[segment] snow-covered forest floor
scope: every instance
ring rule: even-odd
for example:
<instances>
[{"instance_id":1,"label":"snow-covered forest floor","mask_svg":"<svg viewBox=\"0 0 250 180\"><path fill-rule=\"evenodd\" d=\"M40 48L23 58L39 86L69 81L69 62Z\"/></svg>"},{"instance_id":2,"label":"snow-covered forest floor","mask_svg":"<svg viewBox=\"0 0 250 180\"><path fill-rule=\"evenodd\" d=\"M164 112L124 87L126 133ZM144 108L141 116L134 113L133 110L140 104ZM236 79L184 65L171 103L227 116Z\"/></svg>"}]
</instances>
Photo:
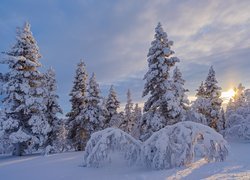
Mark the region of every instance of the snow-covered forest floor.
<instances>
[{"instance_id":1,"label":"snow-covered forest floor","mask_svg":"<svg viewBox=\"0 0 250 180\"><path fill-rule=\"evenodd\" d=\"M131 180L139 180L152 179L156 180L167 179L193 179L191 180L200 179L250 179L250 158L249 154L250 150L250 143L234 143L230 143L230 152L229 156L225 162L207 163L201 159L189 166L167 170L152 170L139 167L127 167L124 162L119 161L119 156L115 155L114 156L115 161L102 168L88 168L82 167L83 156L83 152L71 152L46 156L32 155L20 157L6 156L0 156L0 179L12 179L25 180L34 179L39 180L72 179L77 180L79 179L84 180L100 180L98 179L106 180L115 179L124 180L122 179Z\"/></svg>"}]
</instances>

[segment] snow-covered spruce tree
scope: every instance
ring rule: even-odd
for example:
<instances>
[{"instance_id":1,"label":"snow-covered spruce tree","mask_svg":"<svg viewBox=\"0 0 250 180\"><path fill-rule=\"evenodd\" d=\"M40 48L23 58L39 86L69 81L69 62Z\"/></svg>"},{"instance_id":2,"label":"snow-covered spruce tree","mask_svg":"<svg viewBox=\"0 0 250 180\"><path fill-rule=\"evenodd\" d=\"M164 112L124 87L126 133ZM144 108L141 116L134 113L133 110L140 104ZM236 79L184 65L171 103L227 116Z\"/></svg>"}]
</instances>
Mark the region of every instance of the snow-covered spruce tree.
<instances>
[{"instance_id":1,"label":"snow-covered spruce tree","mask_svg":"<svg viewBox=\"0 0 250 180\"><path fill-rule=\"evenodd\" d=\"M206 125L208 125L205 115L206 115L207 105L209 102L207 98L206 97L205 88L202 80L201 84L197 90L196 97L196 99L193 103L192 101L191 109L188 114L191 117L187 118L191 121L197 122Z\"/></svg>"},{"instance_id":2,"label":"snow-covered spruce tree","mask_svg":"<svg viewBox=\"0 0 250 180\"><path fill-rule=\"evenodd\" d=\"M246 119L248 115L247 107L247 103L245 93L245 88L241 83L237 86L239 87L234 88L234 92L235 92L234 96L232 97L227 105L227 107L225 115L227 120L226 124L226 128L229 128L237 124L241 123L239 120L243 121L243 119Z\"/></svg>"},{"instance_id":3,"label":"snow-covered spruce tree","mask_svg":"<svg viewBox=\"0 0 250 180\"><path fill-rule=\"evenodd\" d=\"M124 120L121 125L120 128L124 131L130 134L131 134L132 131L134 126L135 126L135 117L133 111L133 105L132 101L131 94L130 90L128 88L127 95L127 102L125 106L124 113Z\"/></svg>"},{"instance_id":4,"label":"snow-covered spruce tree","mask_svg":"<svg viewBox=\"0 0 250 180\"><path fill-rule=\"evenodd\" d=\"M175 91L175 95L178 102L179 103L180 111L178 115L175 119L175 122L171 123L173 124L181 121L184 120L185 116L187 110L189 110L189 101L186 94L184 93L188 92L188 90L184 88L184 85L185 81L182 77L182 74L178 67L176 67L173 72L173 88Z\"/></svg>"},{"instance_id":5,"label":"snow-covered spruce tree","mask_svg":"<svg viewBox=\"0 0 250 180\"><path fill-rule=\"evenodd\" d=\"M145 113L143 117L144 121L142 125L145 132L142 134L149 133L149 131L156 131L170 123L176 116L178 116L181 108L180 107L175 96L175 91L172 87L173 83L170 76L170 69L174 66L176 62L180 62L178 58L173 56L174 52L170 49L174 42L168 40L167 33L163 29L159 22L155 30L155 34L154 39L151 44L147 57L148 65L148 70L144 77L144 79L146 82L144 86L143 97L149 95L148 99L144 105L144 111ZM155 114L158 122L153 122ZM157 125L152 128L151 122ZM147 119L150 118L151 120Z\"/></svg>"},{"instance_id":6,"label":"snow-covered spruce tree","mask_svg":"<svg viewBox=\"0 0 250 180\"><path fill-rule=\"evenodd\" d=\"M142 111L141 107L139 107L138 103L136 103L133 111L134 121L134 126L132 128L131 134L134 138L139 139L140 135L140 128L142 116Z\"/></svg>"},{"instance_id":7,"label":"snow-covered spruce tree","mask_svg":"<svg viewBox=\"0 0 250 180\"><path fill-rule=\"evenodd\" d=\"M107 97L106 101L107 117L106 118L105 127L113 127L111 126L119 127L121 122L121 118L118 116L122 116L117 111L120 105L120 103L117 98L117 95L114 89L113 85L112 84L109 91L108 98Z\"/></svg>"},{"instance_id":8,"label":"snow-covered spruce tree","mask_svg":"<svg viewBox=\"0 0 250 180\"><path fill-rule=\"evenodd\" d=\"M94 72L89 80L87 91L87 105L86 110L83 115L85 123L83 124L85 131L86 129L87 141L90 137L90 136L92 133L103 129L105 118L103 115L103 110L100 104L101 103L100 90L99 85L96 81L96 78Z\"/></svg>"},{"instance_id":9,"label":"snow-covered spruce tree","mask_svg":"<svg viewBox=\"0 0 250 180\"><path fill-rule=\"evenodd\" d=\"M226 138L230 139L239 140L250 140L250 105L249 90L245 90L245 88L240 83L238 87L234 89L235 93L235 94L228 104L227 107L226 114L225 112L226 121L224 134Z\"/></svg>"},{"instance_id":10,"label":"snow-covered spruce tree","mask_svg":"<svg viewBox=\"0 0 250 180\"><path fill-rule=\"evenodd\" d=\"M216 84L218 83L215 76L215 72L213 68L213 66L211 66L209 70L209 72L204 85L205 85L205 96L208 101L207 107L206 109L205 116L207 120L209 126L217 130L217 124L220 117L221 106L222 104L222 99L220 98L221 94L221 88Z\"/></svg>"},{"instance_id":11,"label":"snow-covered spruce tree","mask_svg":"<svg viewBox=\"0 0 250 180\"><path fill-rule=\"evenodd\" d=\"M244 106L244 105L246 101L246 97L244 93L245 92L245 88L242 84L241 82L236 89L235 87L234 89L235 95L233 97L234 102L234 106L238 108L238 107L243 106Z\"/></svg>"},{"instance_id":12,"label":"snow-covered spruce tree","mask_svg":"<svg viewBox=\"0 0 250 180\"><path fill-rule=\"evenodd\" d=\"M56 141L59 141L58 137L61 132L60 131L63 122L62 122L60 118L57 117L57 114L60 113L62 114L62 110L58 102L59 97L56 93L57 88L55 75L55 71L51 68L45 73L44 79L44 83L45 95L44 102L45 100L46 109L45 113L49 124L52 128L52 129L48 134L48 138L45 144L45 148L51 152L45 152L48 153L54 152L58 152L63 148L55 146L57 145Z\"/></svg>"},{"instance_id":13,"label":"snow-covered spruce tree","mask_svg":"<svg viewBox=\"0 0 250 180\"><path fill-rule=\"evenodd\" d=\"M67 125L68 133L68 139L70 140L73 147L74 148L79 151L84 149L86 141L88 136L87 135L86 129L84 129L85 120L83 116L86 110L87 102L87 78L88 76L86 71L84 61L79 61L81 62L77 65L75 78L73 83L73 87L70 93L71 110L66 116L68 117L66 125Z\"/></svg>"},{"instance_id":14,"label":"snow-covered spruce tree","mask_svg":"<svg viewBox=\"0 0 250 180\"><path fill-rule=\"evenodd\" d=\"M39 53L39 49L30 29L30 24L26 22L23 28L18 28L15 46L14 44L11 50L5 53L7 57L3 62L9 66L8 81L4 85L4 92L6 96L3 100L4 119L3 128L5 132L15 147L13 153L13 154L18 155L24 154L28 147L38 148L40 146L46 141L48 132L50 132L51 128L44 113L47 107L43 104L44 91L42 84L43 75L36 69L41 66L39 59L41 56Z\"/></svg>"}]
</instances>

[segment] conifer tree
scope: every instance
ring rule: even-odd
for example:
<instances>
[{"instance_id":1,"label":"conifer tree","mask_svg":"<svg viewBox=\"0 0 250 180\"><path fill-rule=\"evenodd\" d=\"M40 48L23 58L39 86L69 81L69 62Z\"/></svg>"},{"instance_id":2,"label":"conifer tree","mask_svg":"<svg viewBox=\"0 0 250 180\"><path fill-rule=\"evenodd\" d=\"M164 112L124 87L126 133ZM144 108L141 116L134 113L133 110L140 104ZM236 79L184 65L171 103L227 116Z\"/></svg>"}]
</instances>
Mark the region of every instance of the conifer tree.
<instances>
[{"instance_id":1,"label":"conifer tree","mask_svg":"<svg viewBox=\"0 0 250 180\"><path fill-rule=\"evenodd\" d=\"M140 128L142 117L142 111L141 107L139 107L138 103L136 103L133 111L134 123L134 125L132 127L131 135L137 139L139 139L141 131L140 133L140 130L142 128Z\"/></svg>"},{"instance_id":2,"label":"conifer tree","mask_svg":"<svg viewBox=\"0 0 250 180\"><path fill-rule=\"evenodd\" d=\"M85 112L84 113L84 118L86 123L84 125L89 139L90 137L90 136L92 133L103 129L105 118L103 114L103 110L100 104L101 103L100 90L99 85L96 81L96 78L94 72L89 80L87 92L87 107Z\"/></svg>"},{"instance_id":3,"label":"conifer tree","mask_svg":"<svg viewBox=\"0 0 250 180\"><path fill-rule=\"evenodd\" d=\"M245 89L245 88L242 84L241 82L236 89L235 87L234 90L235 93L233 97L234 103L235 106L238 107L243 106L246 101L246 98L244 93Z\"/></svg>"},{"instance_id":4,"label":"conifer tree","mask_svg":"<svg viewBox=\"0 0 250 180\"><path fill-rule=\"evenodd\" d=\"M117 111L120 105L120 103L117 98L117 95L114 89L113 84L110 88L109 92L108 97L106 100L106 108L107 112L106 123L106 127L117 126L119 127L121 122L118 121L122 121L121 120Z\"/></svg>"},{"instance_id":5,"label":"conifer tree","mask_svg":"<svg viewBox=\"0 0 250 180\"><path fill-rule=\"evenodd\" d=\"M249 89L244 90L246 89L240 83L238 87L234 89L235 93L235 94L232 99L231 98L228 104L225 116L226 117L225 130L223 132L226 138L235 140L239 139L240 140L250 140L250 135L249 137L250 131L250 106Z\"/></svg>"},{"instance_id":6,"label":"conifer tree","mask_svg":"<svg viewBox=\"0 0 250 180\"><path fill-rule=\"evenodd\" d=\"M3 127L4 131L7 135L15 147L13 153L16 155L23 155L28 148L37 148L43 145L47 138L47 134L52 130L44 114L46 107L43 102L44 92L42 81L43 75L37 70L41 65L39 61L40 56L39 49L30 29L30 24L26 22L23 28L18 28L16 42L10 51L6 52L6 59L2 62L8 65L10 70L8 73L8 81L4 83L4 92L6 96L3 100L4 116Z\"/></svg>"},{"instance_id":7,"label":"conifer tree","mask_svg":"<svg viewBox=\"0 0 250 180\"><path fill-rule=\"evenodd\" d=\"M67 115L68 119L67 118L68 138L71 142L73 147L77 150L83 150L85 146L87 135L86 129L84 129L84 124L86 123L84 118L83 115L85 113L87 105L87 78L88 76L86 71L84 62L80 61L79 65L78 63L77 65L75 78L73 83L73 87L70 93L71 99L70 97L71 107L72 105L71 110Z\"/></svg>"},{"instance_id":8,"label":"conifer tree","mask_svg":"<svg viewBox=\"0 0 250 180\"><path fill-rule=\"evenodd\" d=\"M199 122L205 125L209 125L207 124L207 120L204 120L205 118L207 110L207 105L209 104L209 100L206 97L206 92L205 87L203 83L203 81L202 81L200 86L199 87L196 91L197 91L196 95L196 99L192 104L191 110L197 115L195 116L197 116L201 117L197 119L201 120ZM202 118L203 116L204 118Z\"/></svg>"},{"instance_id":9,"label":"conifer tree","mask_svg":"<svg viewBox=\"0 0 250 180\"><path fill-rule=\"evenodd\" d=\"M185 81L182 77L182 74L178 67L176 67L173 72L173 89L175 92L175 96L179 104L180 110L178 113L178 114L175 119L175 122L171 124L182 121L184 119L187 109L188 111L189 101L186 94L184 93L188 92L188 90L184 88L184 85Z\"/></svg>"},{"instance_id":10,"label":"conifer tree","mask_svg":"<svg viewBox=\"0 0 250 180\"><path fill-rule=\"evenodd\" d=\"M45 101L46 109L45 113L49 124L52 128L52 129L48 134L48 138L44 146L50 148L50 151L58 152L61 147L57 147L58 145L59 144L55 142L58 140L59 133L60 135L61 126L65 126L63 124L63 120L57 117L58 113L62 114L62 110L58 102L59 97L56 93L57 88L55 74L55 72L51 67L46 73L44 77L44 81L45 95ZM50 152L45 152L48 153Z\"/></svg>"},{"instance_id":11,"label":"conifer tree","mask_svg":"<svg viewBox=\"0 0 250 180\"><path fill-rule=\"evenodd\" d=\"M127 102L125 106L124 113L124 119L121 125L121 129L126 132L130 134L131 134L133 128L135 124L135 119L133 109L133 105L132 101L131 94L130 90L128 88L127 95Z\"/></svg>"},{"instance_id":12,"label":"conifer tree","mask_svg":"<svg viewBox=\"0 0 250 180\"><path fill-rule=\"evenodd\" d=\"M170 75L170 69L174 66L176 62L180 62L178 58L173 56L174 52L171 48L173 41L169 41L166 33L159 22L155 30L155 34L154 39L151 44L147 57L148 65L148 70L144 77L144 79L146 82L144 86L143 97L150 95L144 105L144 113L143 122L142 126L146 134L150 131L156 131L170 123L180 112L180 108L177 100L175 96L175 91L173 88L173 82Z\"/></svg>"},{"instance_id":13,"label":"conifer tree","mask_svg":"<svg viewBox=\"0 0 250 180\"><path fill-rule=\"evenodd\" d=\"M236 124L240 124L239 119L246 119L250 113L249 109L249 105L247 101L247 98L245 94L245 88L241 83L238 85L239 86L234 88L234 92L235 92L234 96L230 99L228 104L227 105L226 111L225 115L227 120L226 127L226 128L230 128L232 126ZM236 118L237 117L239 118ZM235 122L236 121L238 122Z\"/></svg>"},{"instance_id":14,"label":"conifer tree","mask_svg":"<svg viewBox=\"0 0 250 180\"><path fill-rule=\"evenodd\" d=\"M222 104L222 99L220 98L221 94L221 88L216 84L218 83L215 76L215 72L213 68L213 66L211 66L209 70L209 72L205 82L205 96L208 101L206 112L205 116L208 122L208 125L213 128L217 130L217 124L220 117L221 106Z\"/></svg>"}]
</instances>

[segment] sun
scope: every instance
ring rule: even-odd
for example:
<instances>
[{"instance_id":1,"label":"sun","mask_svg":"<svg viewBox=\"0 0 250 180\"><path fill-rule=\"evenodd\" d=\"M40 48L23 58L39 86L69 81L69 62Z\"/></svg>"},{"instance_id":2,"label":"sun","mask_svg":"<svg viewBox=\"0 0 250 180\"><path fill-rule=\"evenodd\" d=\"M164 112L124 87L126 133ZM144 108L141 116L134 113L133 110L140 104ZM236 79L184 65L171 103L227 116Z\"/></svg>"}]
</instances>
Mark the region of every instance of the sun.
<instances>
[{"instance_id":1,"label":"sun","mask_svg":"<svg viewBox=\"0 0 250 180\"><path fill-rule=\"evenodd\" d=\"M222 98L228 99L232 98L235 94L235 91L232 89L227 90L229 91L222 92L221 97Z\"/></svg>"}]
</instances>

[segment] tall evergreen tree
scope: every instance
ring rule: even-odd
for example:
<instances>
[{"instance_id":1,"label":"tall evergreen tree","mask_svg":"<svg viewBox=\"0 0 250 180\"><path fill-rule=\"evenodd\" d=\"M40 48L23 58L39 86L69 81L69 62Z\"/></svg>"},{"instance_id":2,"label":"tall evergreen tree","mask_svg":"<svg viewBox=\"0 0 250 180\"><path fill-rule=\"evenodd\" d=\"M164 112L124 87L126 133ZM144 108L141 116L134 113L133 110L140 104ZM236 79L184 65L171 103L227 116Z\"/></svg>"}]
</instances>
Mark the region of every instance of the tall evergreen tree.
<instances>
[{"instance_id":1,"label":"tall evergreen tree","mask_svg":"<svg viewBox=\"0 0 250 180\"><path fill-rule=\"evenodd\" d=\"M180 110L178 113L177 117L174 123L182 121L189 107L189 101L186 94L184 93L188 92L188 90L184 88L184 85L185 81L182 77L182 74L178 67L176 67L173 72L173 89L175 92L175 96L179 104Z\"/></svg>"},{"instance_id":2,"label":"tall evergreen tree","mask_svg":"<svg viewBox=\"0 0 250 180\"><path fill-rule=\"evenodd\" d=\"M225 113L226 120L225 127L225 131L223 131L226 138L230 139L239 140L250 140L250 101L249 94L250 90L243 87L240 83L238 87L234 89L235 93L235 94L232 99L231 98L227 106L226 115Z\"/></svg>"},{"instance_id":3,"label":"tall evergreen tree","mask_svg":"<svg viewBox=\"0 0 250 180\"><path fill-rule=\"evenodd\" d=\"M101 105L100 106L101 100L99 84L96 82L96 78L94 72L89 80L87 92L87 106L86 110L83 115L86 123L84 124L86 131L88 139L90 138L90 136L92 133L103 129L105 120L103 109Z\"/></svg>"},{"instance_id":4,"label":"tall evergreen tree","mask_svg":"<svg viewBox=\"0 0 250 180\"><path fill-rule=\"evenodd\" d=\"M133 109L133 105L132 101L131 94L130 90L128 88L127 95L127 102L125 106L124 113L124 119L121 125L121 129L126 132L130 134L131 134L131 132L135 124L135 119Z\"/></svg>"},{"instance_id":5,"label":"tall evergreen tree","mask_svg":"<svg viewBox=\"0 0 250 180\"><path fill-rule=\"evenodd\" d=\"M234 88L234 92L235 92L234 96L232 97L227 105L225 116L227 120L226 124L226 128L229 128L233 126L234 125L242 123L238 120L242 119L243 122L243 119L247 119L250 113L249 107L249 103L247 100L247 98L245 92L245 88L241 83L238 85L239 86Z\"/></svg>"},{"instance_id":6,"label":"tall evergreen tree","mask_svg":"<svg viewBox=\"0 0 250 180\"><path fill-rule=\"evenodd\" d=\"M113 126L120 126L120 123L122 123L118 121L122 120L119 118L119 115L117 111L120 106L120 103L117 98L117 95L114 89L113 84L110 88L109 92L108 97L106 100L106 107L108 114L107 113L106 124L105 122L106 126L106 127Z\"/></svg>"},{"instance_id":7,"label":"tall evergreen tree","mask_svg":"<svg viewBox=\"0 0 250 180\"><path fill-rule=\"evenodd\" d=\"M205 116L206 116L207 109L209 102L209 101L206 97L206 92L205 87L202 80L200 87L195 91L197 91L196 95L196 99L192 104L191 109L195 115L196 116L200 118L197 118L198 122L199 122L205 125L208 125L207 121Z\"/></svg>"},{"instance_id":8,"label":"tall evergreen tree","mask_svg":"<svg viewBox=\"0 0 250 180\"><path fill-rule=\"evenodd\" d=\"M173 83L170 74L170 69L174 66L176 62L180 62L178 58L173 56L174 52L171 48L173 41L169 41L166 33L163 29L159 22L155 30L155 34L154 39L151 44L147 57L148 65L148 70L143 79L147 81L144 86L143 97L149 95L148 99L144 105L144 110L145 114L143 119L144 119L142 126L144 127L145 133L147 133L152 130L152 131L156 131L168 124L173 119L177 116L180 109L177 100L175 96L175 91L173 88ZM156 117L155 122L150 122L154 120L154 116ZM154 126L156 128L151 128Z\"/></svg>"},{"instance_id":9,"label":"tall evergreen tree","mask_svg":"<svg viewBox=\"0 0 250 180\"><path fill-rule=\"evenodd\" d=\"M68 138L71 142L73 147L77 150L83 150L85 146L86 139L88 136L85 129L84 128L85 120L83 116L86 110L87 102L87 78L88 76L86 71L84 62L80 61L79 65L78 63L77 65L75 78L73 83L73 87L70 93L71 99L70 97L71 107L72 105L71 110L67 115L68 119L67 118Z\"/></svg>"},{"instance_id":10,"label":"tall evergreen tree","mask_svg":"<svg viewBox=\"0 0 250 180\"><path fill-rule=\"evenodd\" d=\"M243 106L246 101L246 98L244 92L245 92L245 88L242 84L241 82L236 89L235 87L234 89L235 95L233 96L234 104L237 108L238 107Z\"/></svg>"},{"instance_id":11,"label":"tall evergreen tree","mask_svg":"<svg viewBox=\"0 0 250 180\"><path fill-rule=\"evenodd\" d=\"M134 123L134 125L132 127L131 135L137 139L139 139L140 135L141 132L140 131L141 129L140 128L142 121L141 123L142 117L142 111L141 107L139 107L138 103L136 103L133 111Z\"/></svg>"},{"instance_id":12,"label":"tall evergreen tree","mask_svg":"<svg viewBox=\"0 0 250 180\"><path fill-rule=\"evenodd\" d=\"M203 82L202 80L201 84L197 90L196 97L205 97L206 91L205 92L205 87Z\"/></svg>"},{"instance_id":13,"label":"tall evergreen tree","mask_svg":"<svg viewBox=\"0 0 250 180\"><path fill-rule=\"evenodd\" d=\"M6 96L3 101L4 115L3 129L8 136L15 147L14 152L15 155L21 155L29 148L33 147L37 148L45 142L47 138L47 133L51 131L51 127L47 121L45 114L46 107L43 102L44 92L42 81L43 75L37 70L41 65L39 61L40 56L39 49L30 29L30 24L26 22L23 28L18 28L15 46L11 47L11 50L5 53L7 57L3 62L9 66L8 81L4 85L4 92Z\"/></svg>"},{"instance_id":14,"label":"tall evergreen tree","mask_svg":"<svg viewBox=\"0 0 250 180\"><path fill-rule=\"evenodd\" d=\"M213 66L211 66L209 70L209 72L205 82L205 95L208 101L206 112L205 116L208 122L208 125L213 128L217 130L217 124L220 117L221 106L222 104L222 99L220 98L221 94L221 88L216 84L218 83L215 76L215 72L213 68Z\"/></svg>"},{"instance_id":15,"label":"tall evergreen tree","mask_svg":"<svg viewBox=\"0 0 250 180\"><path fill-rule=\"evenodd\" d=\"M57 117L58 113L62 114L62 110L58 102L59 97L56 93L57 88L55 75L55 71L51 68L46 72L44 79L45 96L44 100L45 99L46 110L45 112L48 122L52 128L52 129L48 134L48 138L45 144L45 147L49 147L48 146L52 149L49 150L56 152L62 148L57 147L56 142L58 139L59 133L60 135L61 126L65 126L62 124L65 123L61 119Z\"/></svg>"}]
</instances>

